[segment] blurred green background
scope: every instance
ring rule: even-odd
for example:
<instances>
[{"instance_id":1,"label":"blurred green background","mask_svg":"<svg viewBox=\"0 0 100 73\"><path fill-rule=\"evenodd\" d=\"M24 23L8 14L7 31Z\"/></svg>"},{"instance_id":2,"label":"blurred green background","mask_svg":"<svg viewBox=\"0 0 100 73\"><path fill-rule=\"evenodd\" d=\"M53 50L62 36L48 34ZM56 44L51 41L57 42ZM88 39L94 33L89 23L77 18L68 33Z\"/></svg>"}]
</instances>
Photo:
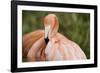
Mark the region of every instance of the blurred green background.
<instances>
[{"instance_id":1,"label":"blurred green background","mask_svg":"<svg viewBox=\"0 0 100 73\"><path fill-rule=\"evenodd\" d=\"M52 13L56 14L57 18L58 16L59 24L59 32L64 35L64 36L77 43L82 49L85 53L88 59L90 58L90 14L86 13L75 13L59 12L55 12L39 11L29 11L23 10L22 13L22 27L23 25L22 31L23 35L36 30L40 29L44 29L43 22L44 17L50 13Z\"/></svg>"}]
</instances>

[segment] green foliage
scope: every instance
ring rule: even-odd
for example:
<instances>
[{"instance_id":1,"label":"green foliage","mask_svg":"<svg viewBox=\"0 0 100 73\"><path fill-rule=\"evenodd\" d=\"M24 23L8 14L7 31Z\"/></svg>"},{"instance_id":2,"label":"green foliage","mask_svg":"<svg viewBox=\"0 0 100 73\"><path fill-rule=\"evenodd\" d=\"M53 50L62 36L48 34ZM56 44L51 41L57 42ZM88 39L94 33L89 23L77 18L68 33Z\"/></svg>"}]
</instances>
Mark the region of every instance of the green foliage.
<instances>
[{"instance_id":1,"label":"green foliage","mask_svg":"<svg viewBox=\"0 0 100 73\"><path fill-rule=\"evenodd\" d=\"M32 31L34 31L40 29L44 29L43 23L43 19L47 14L52 13L56 14L59 20L59 26L60 24L59 28L59 32L71 40L77 43L78 45L79 43L79 45L85 53L88 59L90 58L90 15L87 13L69 13L65 12L67 13L63 12L54 12L38 11L23 11L22 13L22 17L23 31L23 35Z\"/></svg>"}]
</instances>

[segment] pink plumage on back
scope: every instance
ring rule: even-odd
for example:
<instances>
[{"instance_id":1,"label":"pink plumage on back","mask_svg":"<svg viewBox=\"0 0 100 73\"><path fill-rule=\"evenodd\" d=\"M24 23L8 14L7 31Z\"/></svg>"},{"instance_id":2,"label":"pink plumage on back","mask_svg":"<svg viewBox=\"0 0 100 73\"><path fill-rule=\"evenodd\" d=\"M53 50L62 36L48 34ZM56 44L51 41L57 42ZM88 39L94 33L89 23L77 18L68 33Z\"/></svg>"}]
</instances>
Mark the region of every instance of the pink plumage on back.
<instances>
[{"instance_id":1,"label":"pink plumage on back","mask_svg":"<svg viewBox=\"0 0 100 73\"><path fill-rule=\"evenodd\" d=\"M48 14L44 19L44 26L47 27L45 26L50 26L50 30L48 34L49 41L46 45L44 38L45 38L44 35L45 34L44 30L41 30L36 33L36 31L28 34L23 37L23 47L24 45L23 50L24 51L23 54L24 56L24 53L27 59L27 61L44 61L48 60L46 61L62 60L75 60L86 59L86 56L80 47L74 42L65 37L61 34L57 32L59 27L59 23L57 18L55 14ZM30 38L30 41L27 42L27 40L29 40Z\"/></svg>"},{"instance_id":2,"label":"pink plumage on back","mask_svg":"<svg viewBox=\"0 0 100 73\"><path fill-rule=\"evenodd\" d=\"M76 59L74 60L82 59L86 59L86 57L84 53L79 46L75 43L69 40L59 33L54 37L52 39L52 41L51 39L47 46L45 52L47 56L47 59L52 60L73 60Z\"/></svg>"}]
</instances>

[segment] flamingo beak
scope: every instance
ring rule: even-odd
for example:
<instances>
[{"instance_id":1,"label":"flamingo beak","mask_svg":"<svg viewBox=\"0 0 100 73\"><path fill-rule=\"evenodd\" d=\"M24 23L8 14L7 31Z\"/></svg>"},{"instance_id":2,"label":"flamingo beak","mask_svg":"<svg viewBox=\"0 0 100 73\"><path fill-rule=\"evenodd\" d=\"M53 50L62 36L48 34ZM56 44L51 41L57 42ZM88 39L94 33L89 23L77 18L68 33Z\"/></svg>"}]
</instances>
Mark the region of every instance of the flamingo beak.
<instances>
[{"instance_id":1,"label":"flamingo beak","mask_svg":"<svg viewBox=\"0 0 100 73\"><path fill-rule=\"evenodd\" d=\"M50 25L46 26L45 27L45 39L44 37L45 40L46 45L49 41L48 34L49 36L50 29Z\"/></svg>"},{"instance_id":2,"label":"flamingo beak","mask_svg":"<svg viewBox=\"0 0 100 73\"><path fill-rule=\"evenodd\" d=\"M45 27L45 39L48 38L48 35L50 31L50 25L46 26Z\"/></svg>"}]
</instances>

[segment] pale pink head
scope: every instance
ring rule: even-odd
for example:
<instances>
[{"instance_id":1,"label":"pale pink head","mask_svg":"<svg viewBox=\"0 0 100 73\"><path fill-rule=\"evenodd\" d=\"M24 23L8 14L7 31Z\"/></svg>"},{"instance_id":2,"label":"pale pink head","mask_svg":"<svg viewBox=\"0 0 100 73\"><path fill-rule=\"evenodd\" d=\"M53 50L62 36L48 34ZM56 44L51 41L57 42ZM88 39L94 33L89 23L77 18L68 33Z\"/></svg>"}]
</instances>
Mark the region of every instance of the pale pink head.
<instances>
[{"instance_id":1,"label":"pale pink head","mask_svg":"<svg viewBox=\"0 0 100 73\"><path fill-rule=\"evenodd\" d=\"M48 14L44 19L45 32L45 38L48 37L49 37L49 39L54 36L57 32L59 27L59 24L57 16L54 14Z\"/></svg>"}]
</instances>

